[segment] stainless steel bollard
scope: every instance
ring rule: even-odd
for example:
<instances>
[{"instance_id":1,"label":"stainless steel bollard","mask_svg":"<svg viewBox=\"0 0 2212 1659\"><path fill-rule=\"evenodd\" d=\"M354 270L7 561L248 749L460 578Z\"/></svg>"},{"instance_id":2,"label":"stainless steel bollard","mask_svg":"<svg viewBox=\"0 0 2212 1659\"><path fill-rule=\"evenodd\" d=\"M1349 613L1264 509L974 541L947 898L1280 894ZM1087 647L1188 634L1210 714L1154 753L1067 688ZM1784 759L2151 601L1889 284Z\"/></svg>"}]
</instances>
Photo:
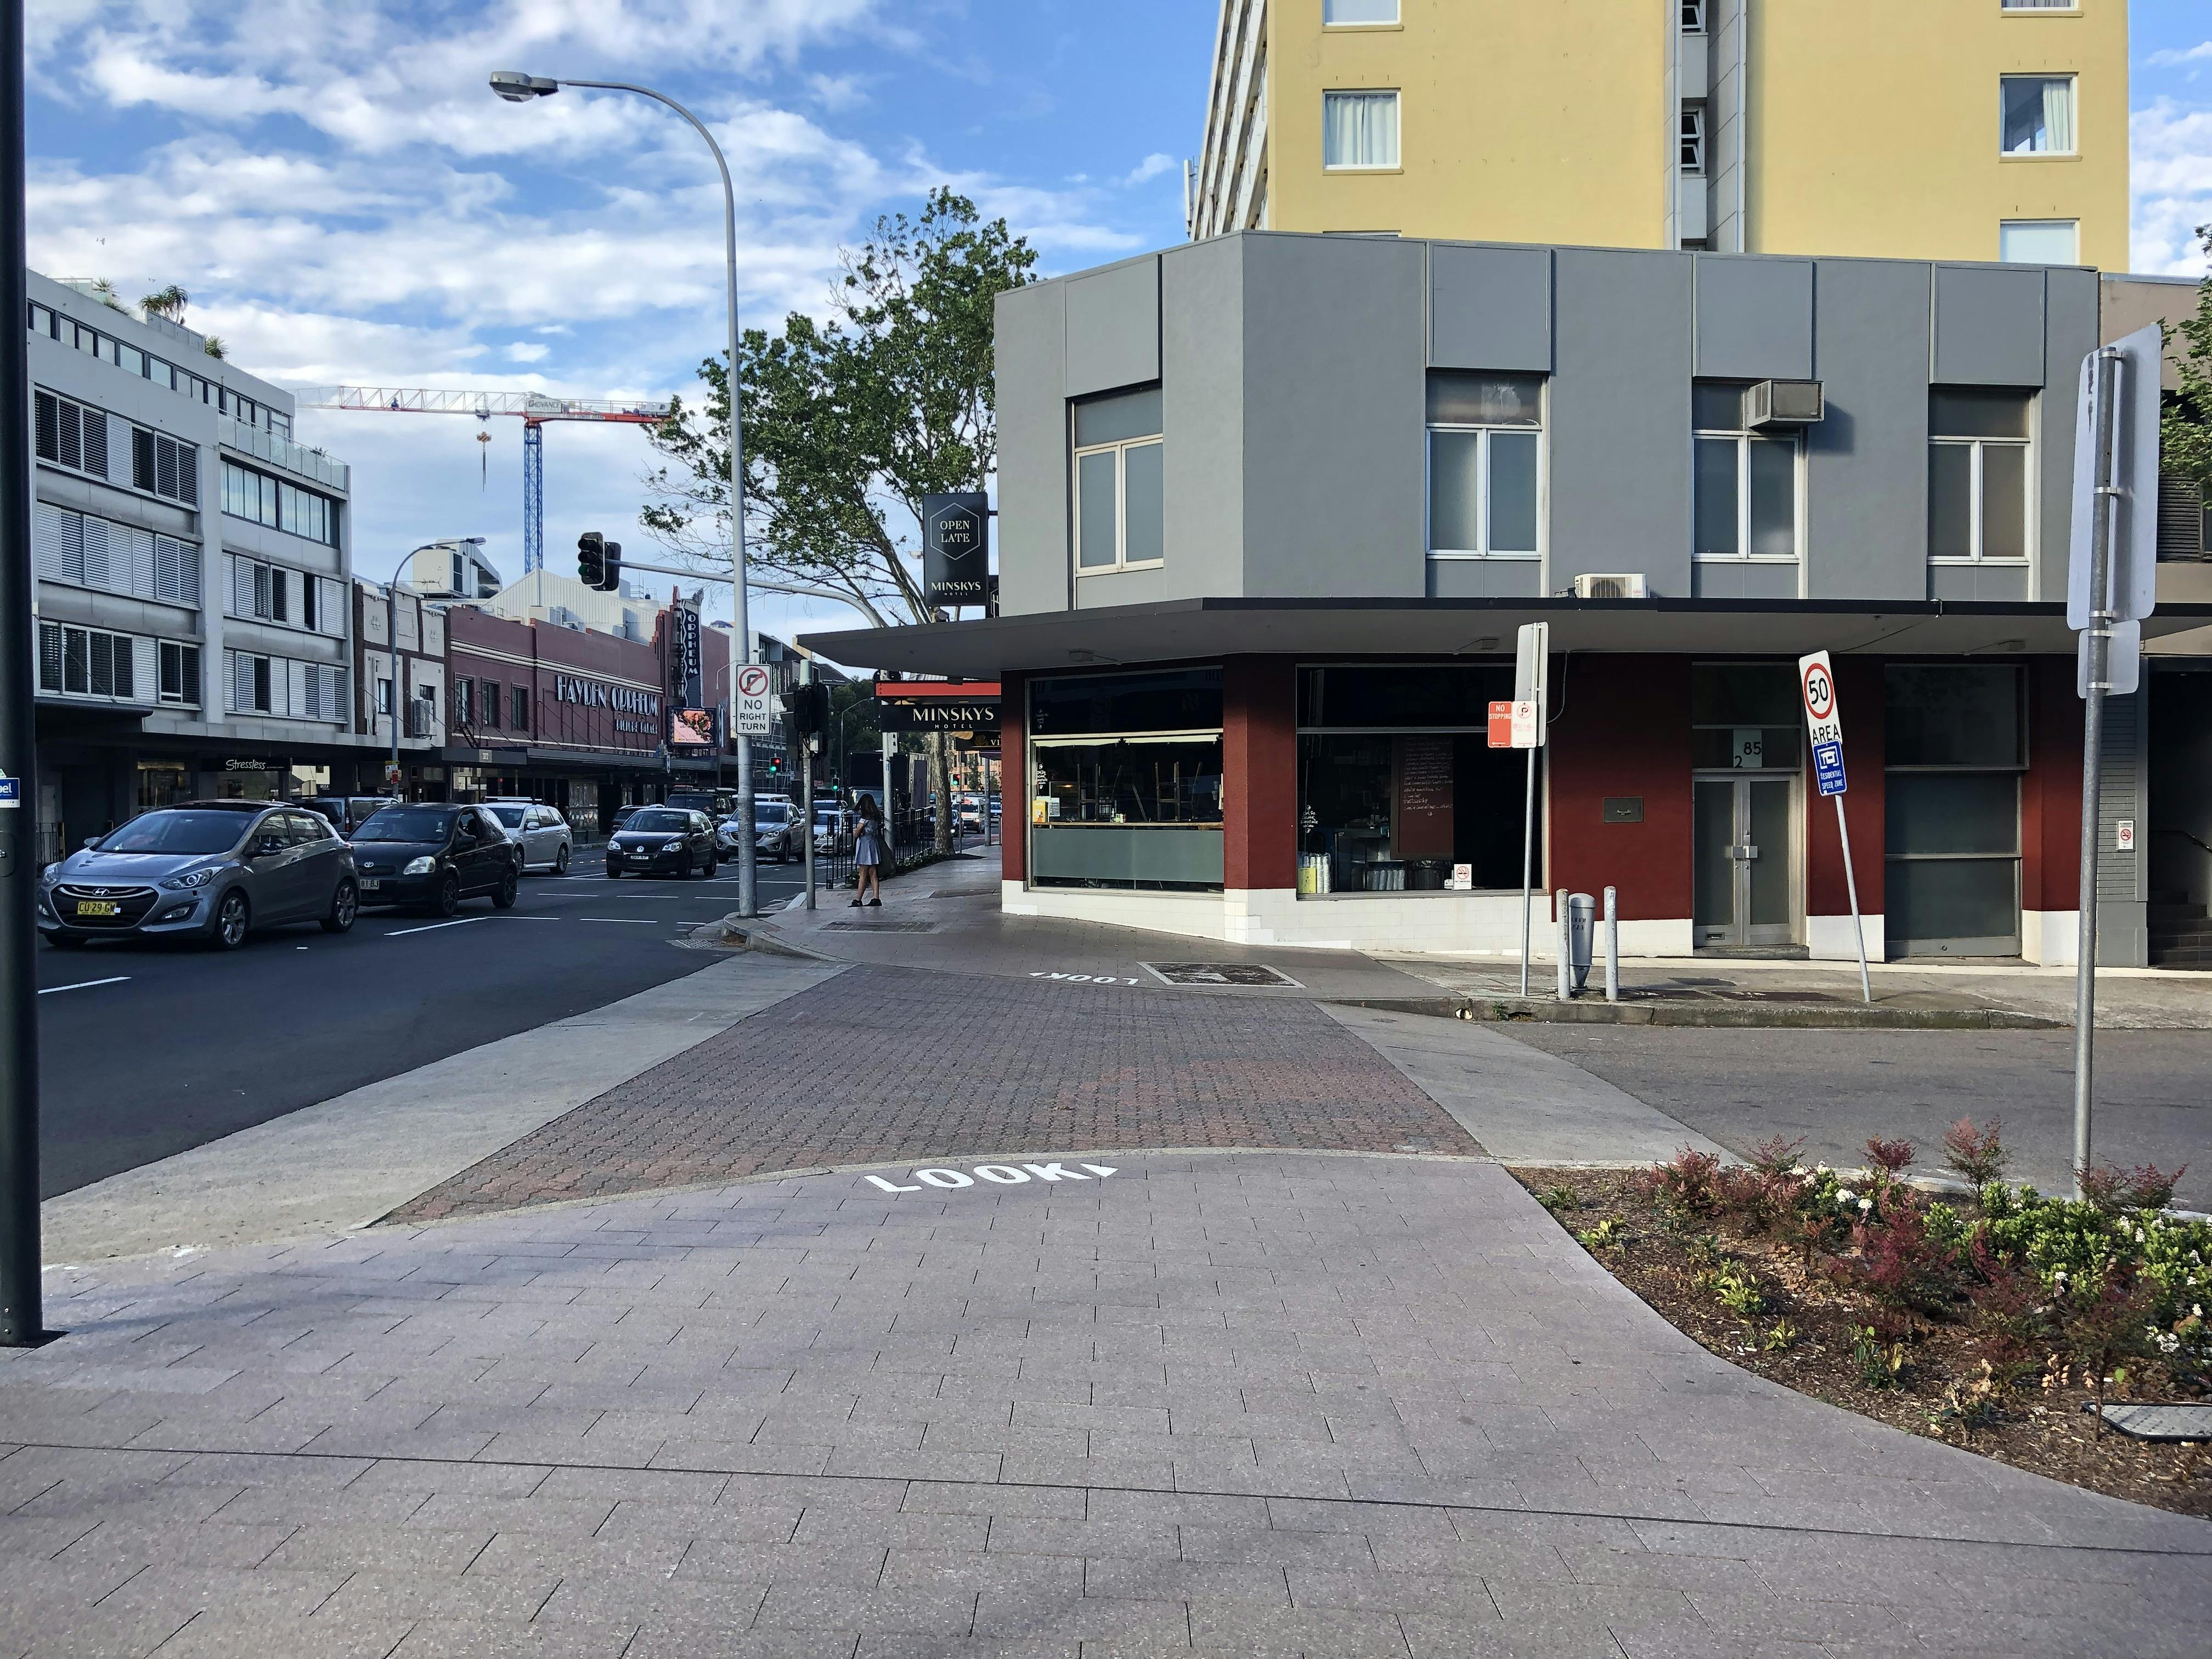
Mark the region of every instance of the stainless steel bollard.
<instances>
[{"instance_id":1,"label":"stainless steel bollard","mask_svg":"<svg viewBox=\"0 0 2212 1659\"><path fill-rule=\"evenodd\" d=\"M1604 933L1605 976L1605 990L1607 1001L1616 1004L1620 999L1618 918L1615 888L1607 884L1602 894Z\"/></svg>"}]
</instances>

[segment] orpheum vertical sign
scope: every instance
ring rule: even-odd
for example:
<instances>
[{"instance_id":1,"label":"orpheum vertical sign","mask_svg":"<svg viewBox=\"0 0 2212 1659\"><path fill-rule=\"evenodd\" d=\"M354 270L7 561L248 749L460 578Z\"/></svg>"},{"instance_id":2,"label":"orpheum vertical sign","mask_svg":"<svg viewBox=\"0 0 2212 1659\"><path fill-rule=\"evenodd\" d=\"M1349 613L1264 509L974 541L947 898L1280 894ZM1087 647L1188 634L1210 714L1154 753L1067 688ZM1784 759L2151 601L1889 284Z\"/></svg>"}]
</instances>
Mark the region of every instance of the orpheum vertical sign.
<instances>
[{"instance_id":1,"label":"orpheum vertical sign","mask_svg":"<svg viewBox=\"0 0 2212 1659\"><path fill-rule=\"evenodd\" d=\"M923 505L925 600L932 607L985 606L988 590L988 496L978 491L924 495Z\"/></svg>"},{"instance_id":2,"label":"orpheum vertical sign","mask_svg":"<svg viewBox=\"0 0 2212 1659\"><path fill-rule=\"evenodd\" d=\"M680 604L673 608L675 660L673 665L678 701L684 708L696 708L703 702L702 651L699 610L690 605Z\"/></svg>"}]
</instances>

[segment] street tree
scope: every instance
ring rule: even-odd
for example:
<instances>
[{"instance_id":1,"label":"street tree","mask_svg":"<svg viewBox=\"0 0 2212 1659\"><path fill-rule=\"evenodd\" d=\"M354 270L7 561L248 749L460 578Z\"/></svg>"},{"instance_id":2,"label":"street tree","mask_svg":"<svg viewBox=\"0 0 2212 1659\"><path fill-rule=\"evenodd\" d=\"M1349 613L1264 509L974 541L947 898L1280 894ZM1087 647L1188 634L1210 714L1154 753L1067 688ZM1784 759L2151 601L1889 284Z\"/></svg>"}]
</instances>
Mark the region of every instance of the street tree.
<instances>
[{"instance_id":1,"label":"street tree","mask_svg":"<svg viewBox=\"0 0 2212 1659\"><path fill-rule=\"evenodd\" d=\"M996 465L992 331L996 295L1031 281L1036 253L1000 218L985 222L970 199L939 187L914 220L901 213L879 218L860 248L845 250L823 318L793 312L777 332L747 330L739 341L750 586L767 591L837 600L879 626L910 625L942 617L926 603L920 566L919 522L924 495L986 488ZM729 374L721 357L701 364L707 400L696 409L678 399L650 438L664 462L646 480L655 498L641 514L647 530L677 553L701 561L717 556L729 537ZM928 738L939 850L950 850L951 832L948 738Z\"/></svg>"},{"instance_id":2,"label":"street tree","mask_svg":"<svg viewBox=\"0 0 2212 1659\"><path fill-rule=\"evenodd\" d=\"M2160 442L2160 471L2169 475L2193 481L2208 496L2212 496L2212 275L2199 283L2194 313L2168 328L2179 382L2178 389L2163 393ZM2197 228L2197 236L2209 264L2212 264L2212 222Z\"/></svg>"}]
</instances>

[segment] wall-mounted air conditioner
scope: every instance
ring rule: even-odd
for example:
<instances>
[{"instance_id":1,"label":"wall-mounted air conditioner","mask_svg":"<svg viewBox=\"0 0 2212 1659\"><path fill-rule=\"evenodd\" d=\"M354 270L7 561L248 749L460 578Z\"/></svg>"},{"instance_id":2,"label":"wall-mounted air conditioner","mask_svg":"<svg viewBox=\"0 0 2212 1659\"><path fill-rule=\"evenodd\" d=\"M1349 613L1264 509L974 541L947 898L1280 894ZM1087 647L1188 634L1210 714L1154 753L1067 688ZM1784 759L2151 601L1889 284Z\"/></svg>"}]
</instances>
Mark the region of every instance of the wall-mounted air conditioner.
<instances>
[{"instance_id":1,"label":"wall-mounted air conditioner","mask_svg":"<svg viewBox=\"0 0 2212 1659\"><path fill-rule=\"evenodd\" d=\"M1575 597L1583 599L1629 599L1647 598L1645 576L1641 573L1621 573L1604 574L1579 574L1573 578L1572 589Z\"/></svg>"},{"instance_id":2,"label":"wall-mounted air conditioner","mask_svg":"<svg viewBox=\"0 0 2212 1659\"><path fill-rule=\"evenodd\" d=\"M1747 389L1745 398L1746 428L1754 430L1770 427L1810 425L1824 419L1824 395L1822 383L1817 380L1774 380L1758 381Z\"/></svg>"}]
</instances>

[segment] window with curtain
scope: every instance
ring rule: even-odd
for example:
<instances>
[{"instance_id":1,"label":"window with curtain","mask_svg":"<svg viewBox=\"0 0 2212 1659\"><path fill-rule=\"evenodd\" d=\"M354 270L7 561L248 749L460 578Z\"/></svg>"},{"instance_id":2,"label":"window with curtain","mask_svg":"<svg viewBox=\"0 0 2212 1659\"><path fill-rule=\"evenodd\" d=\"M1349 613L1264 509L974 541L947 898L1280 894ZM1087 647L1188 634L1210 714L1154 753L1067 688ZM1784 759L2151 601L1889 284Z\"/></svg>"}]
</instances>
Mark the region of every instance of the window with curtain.
<instances>
[{"instance_id":1,"label":"window with curtain","mask_svg":"<svg viewBox=\"0 0 2212 1659\"><path fill-rule=\"evenodd\" d=\"M1399 93L1394 90L1326 92L1324 95L1323 127L1324 167L1332 169L1392 168L1400 166Z\"/></svg>"},{"instance_id":2,"label":"window with curtain","mask_svg":"<svg viewBox=\"0 0 2212 1659\"><path fill-rule=\"evenodd\" d=\"M1798 557L1798 440L1795 434L1776 435L1749 432L1743 422L1743 385L1731 382L1699 382L1692 387L1695 557L1701 560L1793 561Z\"/></svg>"},{"instance_id":3,"label":"window with curtain","mask_svg":"<svg viewBox=\"0 0 2212 1659\"><path fill-rule=\"evenodd\" d=\"M1930 394L1929 556L1933 562L2025 561L2028 556L2031 516L2031 393L2008 389L1937 387Z\"/></svg>"},{"instance_id":4,"label":"window with curtain","mask_svg":"<svg viewBox=\"0 0 2212 1659\"><path fill-rule=\"evenodd\" d=\"M2006 263L2044 264L2070 264L2079 263L2079 220L2012 220L2000 222L2000 260Z\"/></svg>"},{"instance_id":5,"label":"window with curtain","mask_svg":"<svg viewBox=\"0 0 2212 1659\"><path fill-rule=\"evenodd\" d=\"M1154 387L1084 400L1074 406L1073 474L1078 575L1160 565L1164 559L1164 514L1162 393Z\"/></svg>"},{"instance_id":6,"label":"window with curtain","mask_svg":"<svg viewBox=\"0 0 2212 1659\"><path fill-rule=\"evenodd\" d=\"M1432 370L1427 386L1430 496L1428 546L1431 558L1534 558L1539 556L1541 422L1540 377Z\"/></svg>"},{"instance_id":7,"label":"window with curtain","mask_svg":"<svg viewBox=\"0 0 2212 1659\"><path fill-rule=\"evenodd\" d=\"M2001 76L2001 149L2006 155L2069 155L2076 153L2075 76Z\"/></svg>"},{"instance_id":8,"label":"window with curtain","mask_svg":"<svg viewBox=\"0 0 2212 1659\"><path fill-rule=\"evenodd\" d=\"M1400 0L1324 0L1323 21L1325 26L1391 25L1400 22Z\"/></svg>"}]
</instances>

